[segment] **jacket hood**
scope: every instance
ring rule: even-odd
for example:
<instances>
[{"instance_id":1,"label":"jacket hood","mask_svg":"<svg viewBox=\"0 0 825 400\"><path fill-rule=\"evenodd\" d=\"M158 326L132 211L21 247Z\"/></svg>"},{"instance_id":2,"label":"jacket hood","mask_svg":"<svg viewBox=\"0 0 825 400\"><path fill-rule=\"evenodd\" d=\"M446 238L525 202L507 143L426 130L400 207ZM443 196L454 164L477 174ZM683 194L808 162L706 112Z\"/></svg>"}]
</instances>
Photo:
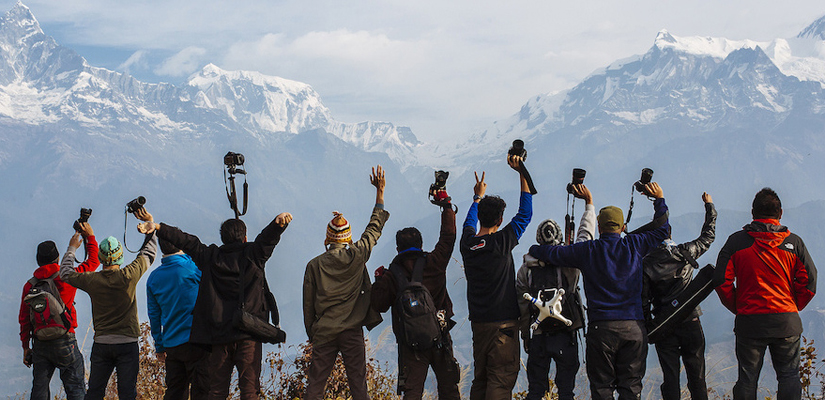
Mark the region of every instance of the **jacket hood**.
<instances>
[{"instance_id":1,"label":"jacket hood","mask_svg":"<svg viewBox=\"0 0 825 400\"><path fill-rule=\"evenodd\" d=\"M39 267L34 271L33 276L38 279L44 279L48 278L53 275L59 271L59 265L56 263L50 263L52 264L47 264Z\"/></svg>"},{"instance_id":2,"label":"jacket hood","mask_svg":"<svg viewBox=\"0 0 825 400\"><path fill-rule=\"evenodd\" d=\"M186 254L173 254L175 255L170 255L162 257L161 262L161 267L169 267L173 268L185 264L189 263L191 261L191 257Z\"/></svg>"},{"instance_id":3,"label":"jacket hood","mask_svg":"<svg viewBox=\"0 0 825 400\"><path fill-rule=\"evenodd\" d=\"M786 238L791 234L787 227L779 224L779 220L773 219L758 219L745 226L742 229L755 239L759 243L765 246L775 248L782 244Z\"/></svg>"}]
</instances>

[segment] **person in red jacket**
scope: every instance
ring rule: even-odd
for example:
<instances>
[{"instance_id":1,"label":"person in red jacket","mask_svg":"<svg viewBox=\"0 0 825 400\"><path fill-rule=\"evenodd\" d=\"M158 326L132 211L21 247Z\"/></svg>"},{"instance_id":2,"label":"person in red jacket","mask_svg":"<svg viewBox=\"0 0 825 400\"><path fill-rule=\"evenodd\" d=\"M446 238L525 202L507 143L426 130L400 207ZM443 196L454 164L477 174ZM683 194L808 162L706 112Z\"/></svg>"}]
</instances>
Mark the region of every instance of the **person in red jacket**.
<instances>
[{"instance_id":1,"label":"person in red jacket","mask_svg":"<svg viewBox=\"0 0 825 400\"><path fill-rule=\"evenodd\" d=\"M772 361L778 381L777 399L800 399L802 389L799 376L800 356L800 336L802 332L802 324L798 311L803 309L815 295L816 283L816 269L802 239L778 223L782 215L781 202L777 194L769 188L764 188L755 195L752 206L753 221L729 237L718 256L714 279L717 293L723 305L735 314L736 355L738 362L738 379L733 389L733 399L756 399L758 380L766 349L770 350Z\"/></svg>"},{"instance_id":2,"label":"person in red jacket","mask_svg":"<svg viewBox=\"0 0 825 400\"><path fill-rule=\"evenodd\" d=\"M67 333L54 340L39 340L34 335L34 326L32 322L30 307L24 300L34 284L32 279L24 285L19 315L20 335L24 352L24 364L28 367L33 367L33 384L31 399L50 399L49 384L55 369L59 369L61 378L68 400L82 399L85 395L85 372L83 358L75 337L75 331L77 320L74 303L76 288L62 281L58 274L59 268L59 253L54 241L45 241L38 245L36 258L39 266L32 274L37 281L52 278L66 309ZM68 247L77 249L81 244L81 235L85 244L87 259L74 269L78 272L95 271L100 263L98 259L98 247L92 227L87 223L80 223L80 230L72 236Z\"/></svg>"}]
</instances>

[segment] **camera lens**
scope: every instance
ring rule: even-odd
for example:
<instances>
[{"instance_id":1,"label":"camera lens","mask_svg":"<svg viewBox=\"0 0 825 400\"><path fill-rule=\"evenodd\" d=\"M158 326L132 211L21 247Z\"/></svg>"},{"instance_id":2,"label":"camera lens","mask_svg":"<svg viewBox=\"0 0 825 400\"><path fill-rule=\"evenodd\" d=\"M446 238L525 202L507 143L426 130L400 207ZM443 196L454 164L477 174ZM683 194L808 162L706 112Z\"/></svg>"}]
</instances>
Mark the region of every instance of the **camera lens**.
<instances>
[{"instance_id":1,"label":"camera lens","mask_svg":"<svg viewBox=\"0 0 825 400\"><path fill-rule=\"evenodd\" d=\"M581 184L585 181L584 180L586 173L587 172L583 169L578 168L574 168L572 174L572 183L575 184Z\"/></svg>"}]
</instances>

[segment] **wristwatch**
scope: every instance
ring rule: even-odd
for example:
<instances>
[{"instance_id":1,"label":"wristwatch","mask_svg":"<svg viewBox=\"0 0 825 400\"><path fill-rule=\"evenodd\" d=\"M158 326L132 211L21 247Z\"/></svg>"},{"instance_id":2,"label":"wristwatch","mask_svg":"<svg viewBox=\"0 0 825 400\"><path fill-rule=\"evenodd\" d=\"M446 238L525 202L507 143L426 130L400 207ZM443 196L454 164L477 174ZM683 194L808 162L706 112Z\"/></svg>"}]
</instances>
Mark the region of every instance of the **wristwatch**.
<instances>
[{"instance_id":1,"label":"wristwatch","mask_svg":"<svg viewBox=\"0 0 825 400\"><path fill-rule=\"evenodd\" d=\"M482 197L476 194L474 194L473 199L473 201L480 200Z\"/></svg>"}]
</instances>

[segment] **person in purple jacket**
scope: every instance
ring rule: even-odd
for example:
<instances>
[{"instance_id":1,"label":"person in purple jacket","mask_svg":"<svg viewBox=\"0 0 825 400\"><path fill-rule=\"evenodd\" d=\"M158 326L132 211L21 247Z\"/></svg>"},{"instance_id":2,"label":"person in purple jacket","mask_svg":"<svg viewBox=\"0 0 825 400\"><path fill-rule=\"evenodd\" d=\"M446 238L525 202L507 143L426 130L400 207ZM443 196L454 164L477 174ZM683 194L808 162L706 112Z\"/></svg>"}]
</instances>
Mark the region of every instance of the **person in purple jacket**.
<instances>
[{"instance_id":1,"label":"person in purple jacket","mask_svg":"<svg viewBox=\"0 0 825 400\"><path fill-rule=\"evenodd\" d=\"M618 392L620 399L638 399L642 389L642 381L645 371L648 345L642 303L643 270L642 261L643 257L669 236L670 228L662 189L656 182L645 185L645 194L654 199L654 228L638 233L632 233L622 237L621 233L626 231L623 213L618 207L610 206L601 209L597 218L600 238L567 246L532 245L529 254L542 261L563 267L577 268L581 270L587 299L588 333L586 339L586 367L592 399L613 399L614 391Z\"/></svg>"},{"instance_id":2,"label":"person in purple jacket","mask_svg":"<svg viewBox=\"0 0 825 400\"><path fill-rule=\"evenodd\" d=\"M499 230L503 222L503 212L506 206L504 200L496 196L485 197L486 185L483 172L481 179L476 175L475 194L464 223L460 244L467 284L467 297L473 340L474 376L470 393L470 400L510 398L519 372L520 351L518 322L520 314L515 283L515 269L512 252L532 218L532 195L524 175L520 173L521 194L518 214L505 226ZM510 155L507 162L514 170L519 171L520 157ZM479 222L482 228L475 230Z\"/></svg>"}]
</instances>

